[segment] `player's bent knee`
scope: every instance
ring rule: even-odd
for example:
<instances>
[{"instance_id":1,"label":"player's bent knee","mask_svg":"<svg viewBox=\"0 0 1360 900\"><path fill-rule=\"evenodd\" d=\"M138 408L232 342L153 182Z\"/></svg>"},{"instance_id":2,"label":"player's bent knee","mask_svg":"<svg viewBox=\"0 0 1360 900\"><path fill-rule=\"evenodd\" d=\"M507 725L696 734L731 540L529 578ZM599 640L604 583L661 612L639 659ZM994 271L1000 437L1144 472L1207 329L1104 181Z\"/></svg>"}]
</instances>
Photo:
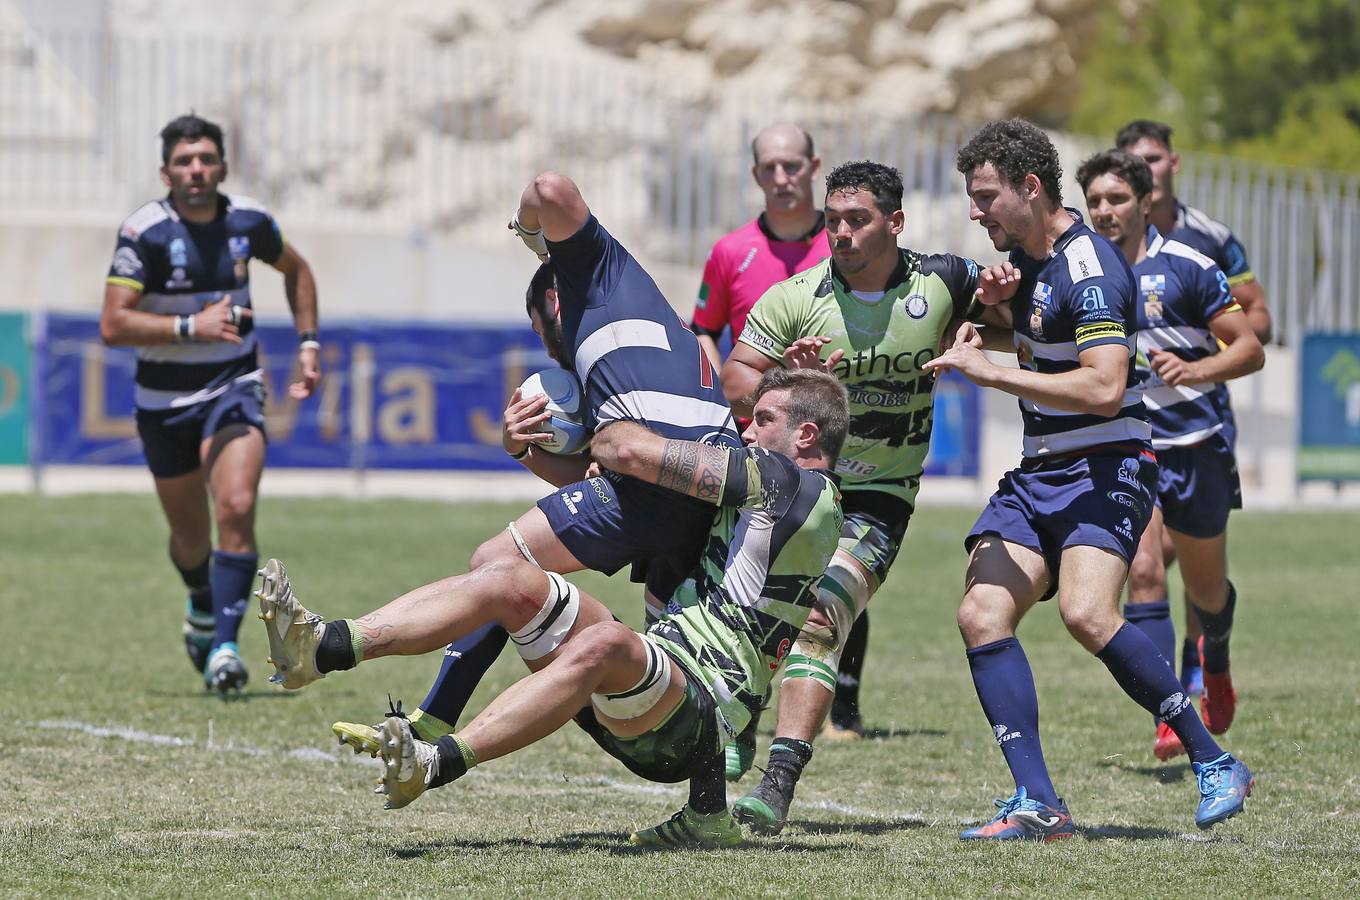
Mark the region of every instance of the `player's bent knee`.
<instances>
[{"instance_id":1,"label":"player's bent knee","mask_svg":"<svg viewBox=\"0 0 1360 900\"><path fill-rule=\"evenodd\" d=\"M213 502L215 517L220 526L229 527L240 527L250 522L253 518L256 496L255 491L247 487L219 491L214 497Z\"/></svg>"},{"instance_id":2,"label":"player's bent knee","mask_svg":"<svg viewBox=\"0 0 1360 900\"><path fill-rule=\"evenodd\" d=\"M663 651L643 636L642 642L647 654L647 664L642 678L626 691L610 694L592 693L591 698L592 705L600 715L617 720L627 720L639 718L652 710L662 699L671 684L671 668L669 659Z\"/></svg>"},{"instance_id":3,"label":"player's bent knee","mask_svg":"<svg viewBox=\"0 0 1360 900\"><path fill-rule=\"evenodd\" d=\"M577 619L580 608L580 597L578 589L559 574L552 572L546 572L549 584L547 597L542 600L538 610L523 627L510 634L510 639L523 659L527 661L537 660L556 650L564 641ZM524 566L521 562L512 562L514 566ZM492 567L501 568L499 562Z\"/></svg>"},{"instance_id":4,"label":"player's bent knee","mask_svg":"<svg viewBox=\"0 0 1360 900\"><path fill-rule=\"evenodd\" d=\"M787 659L784 678L785 682L801 679L808 679L834 693L836 685L836 674L839 667L840 651L844 638L839 640L834 627L808 622L794 643Z\"/></svg>"}]
</instances>

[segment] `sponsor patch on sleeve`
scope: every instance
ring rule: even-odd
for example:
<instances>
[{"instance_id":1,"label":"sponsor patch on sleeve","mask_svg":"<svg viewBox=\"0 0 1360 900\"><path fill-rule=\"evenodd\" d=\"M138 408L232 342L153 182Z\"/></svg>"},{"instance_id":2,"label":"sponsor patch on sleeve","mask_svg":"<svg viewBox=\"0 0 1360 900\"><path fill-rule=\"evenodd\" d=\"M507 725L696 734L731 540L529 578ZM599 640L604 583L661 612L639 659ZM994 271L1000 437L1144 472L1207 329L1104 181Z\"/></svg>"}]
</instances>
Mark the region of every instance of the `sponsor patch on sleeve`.
<instances>
[{"instance_id":1,"label":"sponsor patch on sleeve","mask_svg":"<svg viewBox=\"0 0 1360 900\"><path fill-rule=\"evenodd\" d=\"M1079 348L1084 344L1111 338L1125 340L1126 336L1123 324L1116 322L1098 322L1079 326L1075 330L1075 341Z\"/></svg>"},{"instance_id":2,"label":"sponsor patch on sleeve","mask_svg":"<svg viewBox=\"0 0 1360 900\"><path fill-rule=\"evenodd\" d=\"M782 349L776 348L776 342L768 336L758 331L748 322L741 333L740 341L747 344L768 355L778 358L782 356Z\"/></svg>"},{"instance_id":3,"label":"sponsor patch on sleeve","mask_svg":"<svg viewBox=\"0 0 1360 900\"><path fill-rule=\"evenodd\" d=\"M1065 255L1068 263L1071 280L1075 284L1092 277L1098 277L1104 274L1093 242L1090 236L1083 234L1071 241L1065 251Z\"/></svg>"}]
</instances>

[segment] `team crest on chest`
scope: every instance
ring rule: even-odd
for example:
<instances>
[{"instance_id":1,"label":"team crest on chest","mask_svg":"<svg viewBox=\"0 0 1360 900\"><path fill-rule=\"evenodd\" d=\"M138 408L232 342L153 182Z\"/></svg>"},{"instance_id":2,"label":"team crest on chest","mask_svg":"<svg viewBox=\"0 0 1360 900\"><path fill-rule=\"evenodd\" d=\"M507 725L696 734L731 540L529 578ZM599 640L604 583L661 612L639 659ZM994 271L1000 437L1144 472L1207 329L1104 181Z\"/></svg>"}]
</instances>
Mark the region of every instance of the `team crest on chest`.
<instances>
[{"instance_id":1,"label":"team crest on chest","mask_svg":"<svg viewBox=\"0 0 1360 900\"><path fill-rule=\"evenodd\" d=\"M1052 286L1042 282L1038 282L1034 289L1032 297L1034 303L1029 322L1029 330L1034 337L1042 339L1043 335L1043 314L1052 299Z\"/></svg>"},{"instance_id":2,"label":"team crest on chest","mask_svg":"<svg viewBox=\"0 0 1360 900\"><path fill-rule=\"evenodd\" d=\"M1140 275L1140 291L1144 299L1144 312L1147 319L1152 320L1163 318L1164 307L1161 298L1166 292L1165 274L1157 273Z\"/></svg>"},{"instance_id":3,"label":"team crest on chest","mask_svg":"<svg viewBox=\"0 0 1360 900\"><path fill-rule=\"evenodd\" d=\"M917 293L913 293L906 298L905 305L905 310L908 316L914 319L921 319L928 313L928 302L924 295Z\"/></svg>"},{"instance_id":4,"label":"team crest on chest","mask_svg":"<svg viewBox=\"0 0 1360 900\"><path fill-rule=\"evenodd\" d=\"M172 269L170 277L166 283L166 288L173 290L192 286L192 281L188 279L186 269L188 264L187 255L187 247L183 239L177 237L171 241L168 248L169 262Z\"/></svg>"},{"instance_id":5,"label":"team crest on chest","mask_svg":"<svg viewBox=\"0 0 1360 900\"><path fill-rule=\"evenodd\" d=\"M233 274L238 284L246 281L250 251L250 240L248 236L231 236L228 240L228 248L234 264Z\"/></svg>"}]
</instances>

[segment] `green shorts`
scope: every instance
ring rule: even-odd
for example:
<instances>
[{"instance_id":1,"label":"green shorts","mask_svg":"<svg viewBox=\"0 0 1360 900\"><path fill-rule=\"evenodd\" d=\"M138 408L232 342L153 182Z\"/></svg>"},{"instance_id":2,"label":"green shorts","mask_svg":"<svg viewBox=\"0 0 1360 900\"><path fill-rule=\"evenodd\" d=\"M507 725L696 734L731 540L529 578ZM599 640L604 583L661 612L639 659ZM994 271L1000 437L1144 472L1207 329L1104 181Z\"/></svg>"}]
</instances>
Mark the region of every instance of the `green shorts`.
<instances>
[{"instance_id":1,"label":"green shorts","mask_svg":"<svg viewBox=\"0 0 1360 900\"><path fill-rule=\"evenodd\" d=\"M901 499L879 491L850 491L842 492L842 505L844 520L838 549L852 557L871 572L880 586L885 580L889 570L900 550L913 509L911 505Z\"/></svg>"},{"instance_id":2,"label":"green shorts","mask_svg":"<svg viewBox=\"0 0 1360 900\"><path fill-rule=\"evenodd\" d=\"M718 724L714 699L696 676L685 670L687 682L685 698L668 718L650 731L633 738L615 736L599 723L592 707L588 706L576 714L575 721L603 749L636 775L653 782L672 783L688 780L695 772L712 766L716 757L722 753L725 736Z\"/></svg>"}]
</instances>

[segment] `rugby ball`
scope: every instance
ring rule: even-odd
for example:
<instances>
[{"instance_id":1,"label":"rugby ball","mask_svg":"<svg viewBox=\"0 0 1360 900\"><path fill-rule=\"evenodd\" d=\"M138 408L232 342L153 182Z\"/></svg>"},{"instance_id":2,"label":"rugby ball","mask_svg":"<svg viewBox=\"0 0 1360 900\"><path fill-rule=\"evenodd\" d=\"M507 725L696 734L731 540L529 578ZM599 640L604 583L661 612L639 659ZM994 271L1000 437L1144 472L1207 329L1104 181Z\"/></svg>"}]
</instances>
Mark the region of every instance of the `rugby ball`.
<instances>
[{"instance_id":1,"label":"rugby ball","mask_svg":"<svg viewBox=\"0 0 1360 900\"><path fill-rule=\"evenodd\" d=\"M550 368L531 375L519 387L523 399L546 394L549 400L545 410L552 415L543 424L543 431L552 433L554 437L535 445L556 454L577 454L585 451L589 446L592 434L585 425L585 403L582 385L575 374L562 368Z\"/></svg>"}]
</instances>

